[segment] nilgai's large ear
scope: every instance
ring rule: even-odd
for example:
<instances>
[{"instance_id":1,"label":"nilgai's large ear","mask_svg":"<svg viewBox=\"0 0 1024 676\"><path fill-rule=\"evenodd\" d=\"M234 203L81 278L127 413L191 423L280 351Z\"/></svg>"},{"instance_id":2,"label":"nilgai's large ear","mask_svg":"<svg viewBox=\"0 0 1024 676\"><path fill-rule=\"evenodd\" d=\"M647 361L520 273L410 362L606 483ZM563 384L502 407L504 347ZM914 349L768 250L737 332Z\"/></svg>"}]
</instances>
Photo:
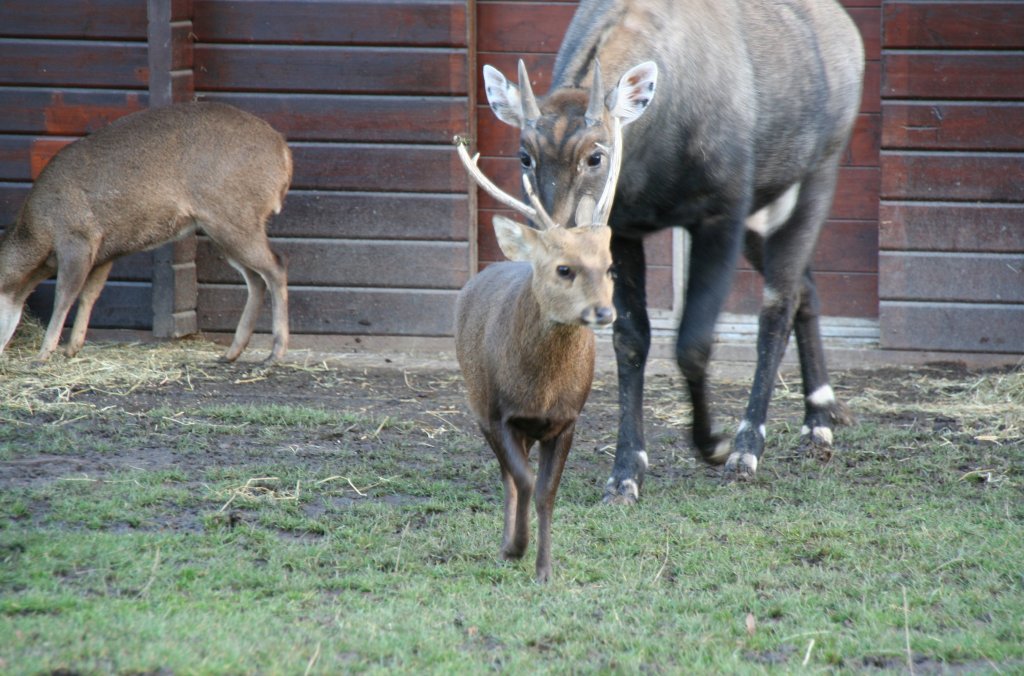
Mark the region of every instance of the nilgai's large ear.
<instances>
[{"instance_id":1,"label":"nilgai's large ear","mask_svg":"<svg viewBox=\"0 0 1024 676\"><path fill-rule=\"evenodd\" d=\"M524 118L522 104L518 87L507 80L501 72L489 65L484 65L483 70L485 85L485 92L491 108L495 115L502 121L517 128L523 128Z\"/></svg>"},{"instance_id":2,"label":"nilgai's large ear","mask_svg":"<svg viewBox=\"0 0 1024 676\"><path fill-rule=\"evenodd\" d=\"M529 226L512 220L500 215L494 215L493 223L499 246L507 258L513 261L526 261L530 260L531 253L537 245L539 236L538 231Z\"/></svg>"},{"instance_id":3,"label":"nilgai's large ear","mask_svg":"<svg viewBox=\"0 0 1024 676\"><path fill-rule=\"evenodd\" d=\"M612 115L621 119L624 126L638 119L648 107L652 99L656 88L658 73L658 68L655 62L649 61L633 67L621 77L616 87L610 93L608 99L608 107Z\"/></svg>"}]
</instances>

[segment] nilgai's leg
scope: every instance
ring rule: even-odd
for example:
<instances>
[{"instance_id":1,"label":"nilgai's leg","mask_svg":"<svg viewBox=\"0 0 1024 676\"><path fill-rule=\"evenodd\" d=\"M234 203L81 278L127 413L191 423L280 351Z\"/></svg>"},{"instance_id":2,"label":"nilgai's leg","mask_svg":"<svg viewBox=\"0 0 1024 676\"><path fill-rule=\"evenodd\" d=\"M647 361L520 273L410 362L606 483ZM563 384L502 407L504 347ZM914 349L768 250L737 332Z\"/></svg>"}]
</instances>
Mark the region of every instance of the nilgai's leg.
<instances>
[{"instance_id":1,"label":"nilgai's leg","mask_svg":"<svg viewBox=\"0 0 1024 676\"><path fill-rule=\"evenodd\" d=\"M56 349L68 314L92 269L92 255L83 247L73 247L69 245L65 247L58 246L57 276L53 311L37 357L37 361L46 361Z\"/></svg>"},{"instance_id":2,"label":"nilgai's leg","mask_svg":"<svg viewBox=\"0 0 1024 676\"><path fill-rule=\"evenodd\" d=\"M807 272L820 228L828 214L838 170L838 161L825 165L803 181L793 212L783 225L768 235L763 245L764 302L760 313L757 348L758 359L747 409L737 431L732 450L725 467L725 478L730 479L746 479L754 476L765 446L767 412L778 371L801 299L814 288ZM818 355L822 355L816 320L802 323L799 332L805 349L809 347L809 332L813 330ZM813 382L824 374L824 362L808 370ZM834 403L830 396L828 405Z\"/></svg>"},{"instance_id":3,"label":"nilgai's leg","mask_svg":"<svg viewBox=\"0 0 1024 676\"><path fill-rule=\"evenodd\" d=\"M72 357L78 353L84 344L91 313L107 279L114 261L110 261L92 268L79 295L76 317L64 352L68 357Z\"/></svg>"},{"instance_id":4,"label":"nilgai's leg","mask_svg":"<svg viewBox=\"0 0 1024 676\"><path fill-rule=\"evenodd\" d=\"M828 450L832 444L832 425L850 425L854 420L845 405L838 401L830 385L819 325L820 306L813 278L809 268L805 273L803 287L794 322L794 330L798 347L805 400L805 419L802 434L802 444L810 448Z\"/></svg>"},{"instance_id":5,"label":"nilgai's leg","mask_svg":"<svg viewBox=\"0 0 1024 676\"><path fill-rule=\"evenodd\" d=\"M677 334L676 355L678 364L688 386L693 413L693 440L701 458L708 463L720 464L726 460L729 448L729 441L714 429L708 396L707 367L710 359L715 325L730 289L742 239L742 218L734 219L724 216L704 222L691 232L692 242L690 264L684 309Z\"/></svg>"},{"instance_id":6,"label":"nilgai's leg","mask_svg":"<svg viewBox=\"0 0 1024 676\"><path fill-rule=\"evenodd\" d=\"M613 342L617 363L620 418L616 450L612 473L605 486L603 502L614 504L633 504L638 500L640 489L647 466L643 426L643 402L644 370L650 347L650 325L646 305L645 284L646 280L645 259L642 240L624 238L612 235L611 246L616 274L613 296L617 314L613 327Z\"/></svg>"},{"instance_id":7,"label":"nilgai's leg","mask_svg":"<svg viewBox=\"0 0 1024 676\"><path fill-rule=\"evenodd\" d=\"M527 462L528 448L525 438L507 425L498 422L495 430L483 430L485 437L496 456L501 467L503 482L506 486L505 501L505 518L501 551L501 558L508 560L520 559L526 551L529 541L529 511L535 480ZM508 489L510 483L514 490L514 495L510 496Z\"/></svg>"},{"instance_id":8,"label":"nilgai's leg","mask_svg":"<svg viewBox=\"0 0 1024 676\"><path fill-rule=\"evenodd\" d=\"M541 443L535 494L536 509L538 516L538 549L536 563L536 578L538 582L547 582L551 575L551 528L554 504L561 477L574 435L574 423L563 431L558 437Z\"/></svg>"}]
</instances>

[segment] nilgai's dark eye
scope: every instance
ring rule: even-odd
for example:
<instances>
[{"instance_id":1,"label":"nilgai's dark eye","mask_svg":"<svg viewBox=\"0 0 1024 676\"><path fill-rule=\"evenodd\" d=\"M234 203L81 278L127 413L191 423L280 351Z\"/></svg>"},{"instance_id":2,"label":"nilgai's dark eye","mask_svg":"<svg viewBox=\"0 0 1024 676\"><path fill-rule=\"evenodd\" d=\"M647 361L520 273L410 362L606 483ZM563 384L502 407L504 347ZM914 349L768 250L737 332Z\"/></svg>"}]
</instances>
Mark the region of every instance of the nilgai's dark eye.
<instances>
[{"instance_id":1,"label":"nilgai's dark eye","mask_svg":"<svg viewBox=\"0 0 1024 676\"><path fill-rule=\"evenodd\" d=\"M519 157L522 167L528 169L533 165L532 157L524 150L519 152Z\"/></svg>"},{"instance_id":2,"label":"nilgai's dark eye","mask_svg":"<svg viewBox=\"0 0 1024 676\"><path fill-rule=\"evenodd\" d=\"M587 159L587 165L592 168L595 168L601 165L603 156L601 152L593 152Z\"/></svg>"},{"instance_id":3,"label":"nilgai's dark eye","mask_svg":"<svg viewBox=\"0 0 1024 676\"><path fill-rule=\"evenodd\" d=\"M569 266L561 265L556 268L557 275L563 279L572 280L575 276L573 270Z\"/></svg>"}]
</instances>

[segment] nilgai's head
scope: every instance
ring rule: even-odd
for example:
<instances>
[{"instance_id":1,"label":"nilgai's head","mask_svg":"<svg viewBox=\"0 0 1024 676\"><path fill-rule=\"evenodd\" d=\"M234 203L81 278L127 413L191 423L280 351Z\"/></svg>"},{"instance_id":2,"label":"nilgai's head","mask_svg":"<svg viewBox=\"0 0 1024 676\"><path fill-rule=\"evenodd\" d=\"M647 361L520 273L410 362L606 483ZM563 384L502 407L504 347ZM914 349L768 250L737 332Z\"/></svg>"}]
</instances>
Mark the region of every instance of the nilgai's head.
<instances>
[{"instance_id":1,"label":"nilgai's head","mask_svg":"<svg viewBox=\"0 0 1024 676\"><path fill-rule=\"evenodd\" d=\"M593 225L568 229L560 227L540 231L497 214L494 218L494 227L501 250L510 260L531 262L533 270L532 286L535 298L549 320L563 324L580 324L593 327L607 325L614 321L612 263L610 244L611 229L605 225Z\"/></svg>"},{"instance_id":2,"label":"nilgai's head","mask_svg":"<svg viewBox=\"0 0 1024 676\"><path fill-rule=\"evenodd\" d=\"M561 88L539 100L534 96L524 64L519 62L519 86L510 83L498 70L486 65L483 70L487 98L498 119L521 130L519 158L524 178L532 185L541 203L556 222L569 227L592 224L601 220L599 213L607 204L602 199L602 190L606 186L610 172L618 172L610 160L610 149L623 127L640 117L649 105L655 92L658 71L655 62L644 62L626 71L610 91L603 89L600 65L595 63L591 89Z\"/></svg>"}]
</instances>

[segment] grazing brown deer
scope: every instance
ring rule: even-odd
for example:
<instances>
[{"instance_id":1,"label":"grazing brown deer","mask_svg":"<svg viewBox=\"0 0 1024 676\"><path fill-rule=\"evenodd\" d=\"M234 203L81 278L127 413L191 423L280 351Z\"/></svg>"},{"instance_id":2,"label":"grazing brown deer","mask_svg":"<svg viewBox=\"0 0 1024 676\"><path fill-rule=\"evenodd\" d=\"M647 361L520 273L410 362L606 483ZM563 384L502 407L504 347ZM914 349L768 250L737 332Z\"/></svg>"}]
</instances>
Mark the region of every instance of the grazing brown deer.
<instances>
[{"instance_id":1,"label":"grazing brown deer","mask_svg":"<svg viewBox=\"0 0 1024 676\"><path fill-rule=\"evenodd\" d=\"M588 224L573 228L562 228L548 217L528 180L523 185L533 204L532 208L500 191L481 174L461 143L458 152L471 175L500 201L544 226L540 231L497 215L493 221L500 247L511 262L492 264L471 280L459 295L456 314L456 348L471 407L483 434L500 463L504 490L504 526L501 556L506 559L522 558L529 540L530 498L534 496L538 518L537 581L546 582L551 574L551 522L554 501L579 414L590 392L594 369L595 341L591 327L607 325L614 321L612 267L607 221L617 179L622 143L621 126L637 118L647 106L654 89L657 68L650 62L631 69L606 98L598 77L591 92L588 115L613 129L610 148L599 134L573 150L583 164L595 172L603 163L609 166L603 192L592 208ZM533 444L541 446L536 481L527 461Z\"/></svg>"},{"instance_id":2,"label":"grazing brown deer","mask_svg":"<svg viewBox=\"0 0 1024 676\"><path fill-rule=\"evenodd\" d=\"M263 120L228 105L216 103L186 103L132 113L60 150L36 180L14 224L0 243L0 353L6 346L19 322L27 296L42 281L57 273L54 308L37 358L43 361L56 350L67 314L78 296L78 310L65 351L71 357L83 346L91 311L109 274L114 258L151 249L200 229L222 248L230 264L243 274L249 294L232 343L223 358L233 362L245 348L253 332L267 286L271 289L274 338L270 361L283 357L288 344L287 277L283 262L270 249L264 226L269 215L280 211L292 177L292 157L284 138Z\"/></svg>"},{"instance_id":3,"label":"grazing brown deer","mask_svg":"<svg viewBox=\"0 0 1024 676\"><path fill-rule=\"evenodd\" d=\"M753 478L764 450L767 409L778 368L791 332L796 332L805 397L804 432L809 443L830 446L832 424L847 419L829 384L819 326L819 302L810 268L813 250L830 208L843 153L858 114L864 63L863 44L856 26L837 0L581 0L556 58L550 92L536 100L521 74L518 88L492 68L484 67L487 97L498 118L519 129L522 173L536 183L538 198L555 220L567 226L584 223L604 172L585 172L563 151L600 132L575 102L592 80L599 60L606 73L617 74L643 58L658 63L663 93L642 120L628 129L623 168L610 223L616 273L614 343L618 365L620 424L614 465L603 496L607 502L635 503L648 465L643 432L643 384L651 337L646 301L643 236L664 228L680 226L689 230L692 246L684 309L677 336L676 358L688 386L693 412L693 442L704 461L724 465L727 478ZM728 294L741 248L766 281L757 342L757 366L746 412L733 440L715 430L709 405L707 371L716 320Z\"/></svg>"}]
</instances>

